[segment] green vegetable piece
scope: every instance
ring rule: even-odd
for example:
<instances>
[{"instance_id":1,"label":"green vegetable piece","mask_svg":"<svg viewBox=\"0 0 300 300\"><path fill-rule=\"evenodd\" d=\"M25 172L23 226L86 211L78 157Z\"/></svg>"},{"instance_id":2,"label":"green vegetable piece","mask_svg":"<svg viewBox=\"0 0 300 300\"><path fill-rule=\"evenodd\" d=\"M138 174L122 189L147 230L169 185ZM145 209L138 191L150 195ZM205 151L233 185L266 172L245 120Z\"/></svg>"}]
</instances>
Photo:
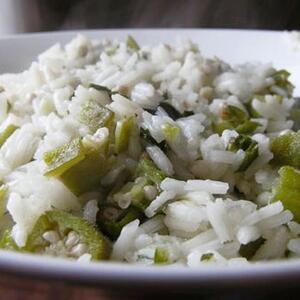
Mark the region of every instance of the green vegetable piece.
<instances>
[{"instance_id":1,"label":"green vegetable piece","mask_svg":"<svg viewBox=\"0 0 300 300\"><path fill-rule=\"evenodd\" d=\"M79 195L85 192L87 192L99 187L103 175L107 172L111 164L111 160L107 158L108 138L98 143L92 142L92 141L84 143L78 138L52 151L48 152L44 155L44 160L49 167L45 174L47 176L52 176L59 177L64 183L75 195Z\"/></svg>"},{"instance_id":2,"label":"green vegetable piece","mask_svg":"<svg viewBox=\"0 0 300 300\"><path fill-rule=\"evenodd\" d=\"M294 85L287 79L290 77L290 73L286 70L282 69L275 72L272 76L275 81L275 84L280 87L286 90L289 94L290 95L292 94L294 87Z\"/></svg>"},{"instance_id":3,"label":"green vegetable piece","mask_svg":"<svg viewBox=\"0 0 300 300\"><path fill-rule=\"evenodd\" d=\"M158 169L151 159L149 158L147 154L144 154L142 155L137 168L137 174L141 176L144 176L149 180L157 185L157 187L159 187L162 180L163 181L166 177L165 173Z\"/></svg>"},{"instance_id":4,"label":"green vegetable piece","mask_svg":"<svg viewBox=\"0 0 300 300\"><path fill-rule=\"evenodd\" d=\"M212 253L206 253L201 256L201 261L207 261L211 260L214 256L214 254Z\"/></svg>"},{"instance_id":5,"label":"green vegetable piece","mask_svg":"<svg viewBox=\"0 0 300 300\"><path fill-rule=\"evenodd\" d=\"M253 121L248 120L246 121L240 125L236 127L236 131L241 134L250 134L254 132L257 128L257 127L262 126L257 122L255 122Z\"/></svg>"},{"instance_id":6,"label":"green vegetable piece","mask_svg":"<svg viewBox=\"0 0 300 300\"><path fill-rule=\"evenodd\" d=\"M239 254L243 257L244 257L248 260L249 260L254 256L258 249L262 246L265 241L265 239L264 238L260 238L256 240L249 243L245 245L241 245L241 246L239 250Z\"/></svg>"},{"instance_id":7,"label":"green vegetable piece","mask_svg":"<svg viewBox=\"0 0 300 300\"><path fill-rule=\"evenodd\" d=\"M272 140L270 148L274 156L273 158L273 162L278 165L289 165L298 168L300 168L300 131L296 132L293 132L282 135L277 137Z\"/></svg>"},{"instance_id":8,"label":"green vegetable piece","mask_svg":"<svg viewBox=\"0 0 300 300\"><path fill-rule=\"evenodd\" d=\"M5 200L7 192L7 186L5 185L0 185L0 217L4 215L6 209L6 205Z\"/></svg>"},{"instance_id":9,"label":"green vegetable piece","mask_svg":"<svg viewBox=\"0 0 300 300\"><path fill-rule=\"evenodd\" d=\"M132 221L136 219L143 220L143 214L139 211L132 207L124 210L114 204L110 203L111 204L105 204L101 206L97 215L97 224L101 231L105 234L112 240L116 240L120 234L123 227Z\"/></svg>"},{"instance_id":10,"label":"green vegetable piece","mask_svg":"<svg viewBox=\"0 0 300 300\"><path fill-rule=\"evenodd\" d=\"M241 109L235 106L230 105L226 105L222 111L222 112L221 116L222 120L227 121L235 127L247 120L247 114Z\"/></svg>"},{"instance_id":11,"label":"green vegetable piece","mask_svg":"<svg viewBox=\"0 0 300 300\"><path fill-rule=\"evenodd\" d=\"M115 130L115 150L118 154L119 153L126 151L128 147L130 137L132 133L133 129L135 125L134 119L135 118L131 117L119 121L117 122Z\"/></svg>"},{"instance_id":12,"label":"green vegetable piece","mask_svg":"<svg viewBox=\"0 0 300 300\"><path fill-rule=\"evenodd\" d=\"M162 125L162 130L164 134L166 141L171 142L175 140L176 140L180 133L180 128L176 126L169 123L167 123Z\"/></svg>"},{"instance_id":13,"label":"green vegetable piece","mask_svg":"<svg viewBox=\"0 0 300 300\"><path fill-rule=\"evenodd\" d=\"M127 47L134 51L136 51L140 50L140 48L136 41L135 40L131 35L128 35L126 43Z\"/></svg>"},{"instance_id":14,"label":"green vegetable piece","mask_svg":"<svg viewBox=\"0 0 300 300\"><path fill-rule=\"evenodd\" d=\"M112 125L114 117L114 113L110 110L95 101L91 100L84 104L80 113L80 122L88 126L92 134L96 132L99 128L104 127L109 127Z\"/></svg>"},{"instance_id":15,"label":"green vegetable piece","mask_svg":"<svg viewBox=\"0 0 300 300\"><path fill-rule=\"evenodd\" d=\"M239 168L237 171L242 172L240 171L245 171L258 156L259 154L258 147L258 143L250 138L249 136L243 135L239 135L239 136L229 143L228 148L227 148L229 151L236 152L240 149L244 150L245 151L245 155L244 159Z\"/></svg>"},{"instance_id":16,"label":"green vegetable piece","mask_svg":"<svg viewBox=\"0 0 300 300\"><path fill-rule=\"evenodd\" d=\"M219 134L220 136L224 130L227 129L235 129L238 133L243 134L249 134L253 133L260 124L249 120L248 117L247 113L242 110L241 109L231 105L226 105L222 111L221 116L221 121L213 124L213 130Z\"/></svg>"},{"instance_id":17,"label":"green vegetable piece","mask_svg":"<svg viewBox=\"0 0 300 300\"><path fill-rule=\"evenodd\" d=\"M11 235L11 230L5 230L3 234L0 241L0 249L2 249L14 251L19 251L21 250L17 245Z\"/></svg>"},{"instance_id":18,"label":"green vegetable piece","mask_svg":"<svg viewBox=\"0 0 300 300\"><path fill-rule=\"evenodd\" d=\"M45 174L47 176L59 176L65 172L73 166L77 164L85 158L85 155L82 143L80 138L76 138L69 143L64 144L64 145L53 150L45 153L43 158L45 162L48 166L48 168Z\"/></svg>"},{"instance_id":19,"label":"green vegetable piece","mask_svg":"<svg viewBox=\"0 0 300 300\"><path fill-rule=\"evenodd\" d=\"M281 201L285 209L289 210L293 213L295 221L300 222L300 171L292 167L288 166L283 166L285 167L280 168L279 173L280 177L277 185L274 189L274 194L273 201Z\"/></svg>"},{"instance_id":20,"label":"green vegetable piece","mask_svg":"<svg viewBox=\"0 0 300 300\"><path fill-rule=\"evenodd\" d=\"M154 263L157 264L166 264L170 263L169 253L168 249L167 249L163 247L157 247L155 251L154 258Z\"/></svg>"},{"instance_id":21,"label":"green vegetable piece","mask_svg":"<svg viewBox=\"0 0 300 300\"><path fill-rule=\"evenodd\" d=\"M112 196L112 199L116 202L123 199L130 199L131 201L131 205L142 212L148 207L151 201L145 198L144 193L144 188L145 186L150 184L149 180L145 177L139 177L133 182L129 182L124 185L119 191Z\"/></svg>"},{"instance_id":22,"label":"green vegetable piece","mask_svg":"<svg viewBox=\"0 0 300 300\"><path fill-rule=\"evenodd\" d=\"M34 227L27 240L24 250L33 253L42 253L49 244L43 237L43 235L46 231L53 230L57 231L62 239L71 231L75 232L79 235L80 243L84 243L88 249L87 253L91 254L93 260L101 260L108 259L111 251L111 245L105 237L85 220L63 211L54 210L47 212L39 218Z\"/></svg>"},{"instance_id":23,"label":"green vegetable piece","mask_svg":"<svg viewBox=\"0 0 300 300\"><path fill-rule=\"evenodd\" d=\"M13 133L18 127L18 126L11 124L9 125L1 132L0 133L0 148L5 142Z\"/></svg>"},{"instance_id":24,"label":"green vegetable piece","mask_svg":"<svg viewBox=\"0 0 300 300\"><path fill-rule=\"evenodd\" d=\"M93 145L84 145L84 159L65 172L60 176L61 179L68 188L76 195L80 195L80 194L94 190L100 186L101 180L103 176L107 173L111 166L112 162L107 156L108 143L108 139L99 144Z\"/></svg>"}]
</instances>

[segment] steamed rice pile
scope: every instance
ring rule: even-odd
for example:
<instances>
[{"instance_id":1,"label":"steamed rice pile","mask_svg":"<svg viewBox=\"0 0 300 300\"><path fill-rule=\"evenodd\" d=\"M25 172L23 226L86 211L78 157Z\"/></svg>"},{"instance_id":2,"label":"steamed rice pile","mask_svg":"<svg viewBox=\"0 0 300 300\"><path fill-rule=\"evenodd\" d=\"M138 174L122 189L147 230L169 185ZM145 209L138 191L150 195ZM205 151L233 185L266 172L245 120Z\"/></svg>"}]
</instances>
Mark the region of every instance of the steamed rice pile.
<instances>
[{"instance_id":1,"label":"steamed rice pile","mask_svg":"<svg viewBox=\"0 0 300 300\"><path fill-rule=\"evenodd\" d=\"M127 43L109 40L95 41L79 35L63 48L59 43L41 54L28 70L19 74L5 74L0 77L0 137L4 139L0 149L0 180L5 191L1 197L1 231L6 241L1 248L28 249L32 252L72 258L88 261L94 258L88 244L78 243L80 233L73 228L60 238L54 229L39 233L43 248L26 247L39 219L50 211L68 212L101 234L106 243L114 244L109 259L139 264L180 264L196 267L206 263L233 264L300 256L300 229L293 206L276 195L281 184L278 170L285 166L296 167L285 161L276 163L271 146L273 139L288 135L298 127L295 116L297 101L292 96L292 86L288 81L286 72L275 70L271 64L247 63L233 67L217 58L209 59L202 56L197 46L189 41L181 41L171 46L163 44L139 47L131 37ZM71 185L66 176L71 164L66 153L72 156L72 166L78 165L77 142L97 150L105 148L105 157L97 167L90 165ZM12 132L4 137L3 133L9 124L14 126ZM94 158L96 166L100 156Z\"/></svg>"}]
</instances>

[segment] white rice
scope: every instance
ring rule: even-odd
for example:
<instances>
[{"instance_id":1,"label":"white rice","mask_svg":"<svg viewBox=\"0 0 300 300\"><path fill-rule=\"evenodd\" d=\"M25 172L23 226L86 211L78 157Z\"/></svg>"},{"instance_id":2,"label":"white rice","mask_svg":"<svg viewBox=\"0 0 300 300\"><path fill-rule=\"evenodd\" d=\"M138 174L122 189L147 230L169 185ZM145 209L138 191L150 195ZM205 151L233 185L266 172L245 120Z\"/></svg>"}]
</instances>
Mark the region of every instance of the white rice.
<instances>
[{"instance_id":1,"label":"white rice","mask_svg":"<svg viewBox=\"0 0 300 300\"><path fill-rule=\"evenodd\" d=\"M0 146L0 181L8 188L1 204L4 216L0 216L0 232L10 228L12 237L18 246L23 247L36 221L47 211L55 209L67 211L86 220L97 228L102 205L113 205L115 210L135 209L144 217L124 225L113 247L111 260L148 265L155 265L159 250L167 252L167 264L202 268L204 264L239 265L249 262L242 254L242 248L252 242L263 241L250 261L259 261L285 258L288 250L292 257L300 257L300 226L291 210L286 209L284 199L273 203L274 187L279 180L278 167L271 163L274 156L270 146L274 137L290 133L295 126L291 113L297 106L297 99L292 97L290 91L276 81L272 64L248 63L232 66L216 58L212 59L203 57L197 46L189 41L180 41L172 45L141 46L139 50L132 49L123 42L106 40L98 42L79 35L64 47L57 44L41 54L28 70L18 74L5 74L0 76L0 137L9 124L18 127ZM43 176L47 166L43 158L44 154L68 143L76 138L90 145L109 144L99 156L108 155L102 163L110 166L96 188L77 196L59 178ZM82 108L90 100L113 112L113 122L93 131L82 120ZM259 125L246 136L256 145L258 153L245 168L245 163L249 153L244 149L232 150L234 143L241 135L238 129L244 118ZM115 149L115 124L125 118L134 118L135 124L127 141L126 132L120 142L126 149ZM151 174L142 174L136 171L143 154L153 163ZM228 111L229 107L239 115L238 124L228 126ZM83 253L78 260L85 263L91 260L91 253ZM294 41L294 49L299 41L299 33L293 32L290 36ZM225 123L225 130L217 132L218 121ZM139 137L142 129L146 136ZM122 194L122 186L128 189ZM115 197L116 191L121 193Z\"/></svg>"}]
</instances>

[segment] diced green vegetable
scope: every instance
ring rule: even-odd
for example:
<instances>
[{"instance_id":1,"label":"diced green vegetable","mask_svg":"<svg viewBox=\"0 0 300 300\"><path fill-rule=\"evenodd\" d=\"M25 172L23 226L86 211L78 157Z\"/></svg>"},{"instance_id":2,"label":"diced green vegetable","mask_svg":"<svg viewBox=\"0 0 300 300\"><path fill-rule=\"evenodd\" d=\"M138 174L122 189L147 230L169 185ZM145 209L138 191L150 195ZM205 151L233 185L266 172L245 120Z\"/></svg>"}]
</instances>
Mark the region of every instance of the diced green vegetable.
<instances>
[{"instance_id":1,"label":"diced green vegetable","mask_svg":"<svg viewBox=\"0 0 300 300\"><path fill-rule=\"evenodd\" d=\"M280 168L279 173L280 177L278 183L274 189L274 196L273 201L281 201L285 209L289 210L293 213L295 221L300 222L300 171L292 167L288 166L283 166L285 167Z\"/></svg>"},{"instance_id":2,"label":"diced green vegetable","mask_svg":"<svg viewBox=\"0 0 300 300\"><path fill-rule=\"evenodd\" d=\"M115 151L118 153L125 151L128 147L129 142L131 134L132 134L133 128L135 125L134 119L135 118L131 117L130 118L126 118L121 120L116 123L115 134Z\"/></svg>"},{"instance_id":3,"label":"diced green vegetable","mask_svg":"<svg viewBox=\"0 0 300 300\"><path fill-rule=\"evenodd\" d=\"M288 79L290 77L290 73L286 70L282 69L275 72L272 76L275 81L275 84L280 87L286 90L289 94L290 95L292 94L294 87Z\"/></svg>"},{"instance_id":4,"label":"diced green vegetable","mask_svg":"<svg viewBox=\"0 0 300 300\"><path fill-rule=\"evenodd\" d=\"M105 204L101 206L97 216L97 224L102 232L108 236L112 240L116 240L118 237L123 227L132 221L136 219L143 219L143 214L139 211L132 207L123 210L115 204L109 203L111 204Z\"/></svg>"},{"instance_id":5,"label":"diced green vegetable","mask_svg":"<svg viewBox=\"0 0 300 300\"><path fill-rule=\"evenodd\" d=\"M87 192L99 187L103 175L107 172L111 165L111 161L107 156L108 142L108 138L98 143L89 141L83 144L81 140L78 138L50 152L45 153L44 160L49 167L45 174L47 176L52 176L59 177L64 183L75 195L79 195L85 192Z\"/></svg>"},{"instance_id":6,"label":"diced green vegetable","mask_svg":"<svg viewBox=\"0 0 300 300\"><path fill-rule=\"evenodd\" d=\"M150 203L150 202L152 202L145 198L144 191L144 187L149 184L149 180L145 177L139 177L133 182L129 182L124 185L119 191L112 196L112 199L116 202L123 199L128 199L128 197L131 201L131 205L143 212Z\"/></svg>"},{"instance_id":7,"label":"diced green vegetable","mask_svg":"<svg viewBox=\"0 0 300 300\"><path fill-rule=\"evenodd\" d=\"M6 207L6 203L5 203L6 201L5 200L7 192L7 186L5 185L0 185L0 217L4 215Z\"/></svg>"},{"instance_id":8,"label":"diced green vegetable","mask_svg":"<svg viewBox=\"0 0 300 300\"><path fill-rule=\"evenodd\" d=\"M128 35L126 43L127 47L131 49L132 50L136 51L140 50L140 48L136 41L135 40L131 35Z\"/></svg>"},{"instance_id":9,"label":"diced green vegetable","mask_svg":"<svg viewBox=\"0 0 300 300\"><path fill-rule=\"evenodd\" d=\"M258 249L262 246L265 241L265 239L264 238L260 238L256 240L249 243L245 245L241 245L241 246L239 250L239 254L243 257L244 257L249 260L254 256Z\"/></svg>"},{"instance_id":10,"label":"diced green vegetable","mask_svg":"<svg viewBox=\"0 0 300 300\"><path fill-rule=\"evenodd\" d=\"M19 251L21 250L17 245L13 239L11 235L11 230L5 230L3 234L0 241L0 249L10 250L15 251Z\"/></svg>"},{"instance_id":11,"label":"diced green vegetable","mask_svg":"<svg viewBox=\"0 0 300 300\"><path fill-rule=\"evenodd\" d=\"M249 118L246 112L241 109L231 105L226 105L222 111L221 115L221 119L222 121L217 122L213 124L213 130L219 134L220 136L224 130L227 129L235 129L238 133L243 134L250 134L254 132L260 124L256 122L249 120Z\"/></svg>"},{"instance_id":12,"label":"diced green vegetable","mask_svg":"<svg viewBox=\"0 0 300 300\"><path fill-rule=\"evenodd\" d=\"M240 149L244 150L245 152L245 157L238 170L239 172L244 171L248 168L253 161L257 158L259 154L258 147L258 143L252 139L248 136L243 135L239 135L239 136L229 143L228 148L227 148L229 151L236 152Z\"/></svg>"},{"instance_id":13,"label":"diced green vegetable","mask_svg":"<svg viewBox=\"0 0 300 300\"><path fill-rule=\"evenodd\" d=\"M168 249L167 249L163 247L157 247L155 251L154 258L154 263L157 264L168 264L170 262L169 253Z\"/></svg>"},{"instance_id":14,"label":"diced green vegetable","mask_svg":"<svg viewBox=\"0 0 300 300\"><path fill-rule=\"evenodd\" d=\"M201 256L201 261L207 261L211 260L214 256L214 254L212 253L206 253Z\"/></svg>"},{"instance_id":15,"label":"diced green vegetable","mask_svg":"<svg viewBox=\"0 0 300 300\"><path fill-rule=\"evenodd\" d=\"M251 120L246 120L245 122L240 125L236 127L236 131L241 134L250 134L254 132L257 128L257 127L261 126L258 122L250 121Z\"/></svg>"},{"instance_id":16,"label":"diced green vegetable","mask_svg":"<svg viewBox=\"0 0 300 300\"><path fill-rule=\"evenodd\" d=\"M109 127L112 125L114 117L114 113L110 110L95 101L91 100L84 104L80 113L80 122L88 126L92 134L96 132L99 128L104 127Z\"/></svg>"},{"instance_id":17,"label":"diced green vegetable","mask_svg":"<svg viewBox=\"0 0 300 300\"><path fill-rule=\"evenodd\" d=\"M77 164L75 165L60 176L61 179L64 183L75 195L79 195L83 193L91 191L100 187L101 180L103 176L107 173L111 166L112 160L108 157L106 152L108 144L108 140L106 140L101 143L94 146L88 145L84 146L85 158Z\"/></svg>"},{"instance_id":18,"label":"diced green vegetable","mask_svg":"<svg viewBox=\"0 0 300 300\"><path fill-rule=\"evenodd\" d=\"M13 133L18 127L18 126L11 124L9 125L1 132L0 133L0 148L5 142Z\"/></svg>"},{"instance_id":19,"label":"diced green vegetable","mask_svg":"<svg viewBox=\"0 0 300 300\"><path fill-rule=\"evenodd\" d=\"M175 140L176 140L180 133L180 128L172 124L168 123L162 125L162 130L164 134L165 138L167 142L171 142Z\"/></svg>"},{"instance_id":20,"label":"diced green vegetable","mask_svg":"<svg viewBox=\"0 0 300 300\"><path fill-rule=\"evenodd\" d=\"M300 168L300 131L296 132L293 132L282 135L277 137L272 140L271 145L271 150L274 156L273 161L275 163L278 165L289 165L298 168Z\"/></svg>"},{"instance_id":21,"label":"diced green vegetable","mask_svg":"<svg viewBox=\"0 0 300 300\"><path fill-rule=\"evenodd\" d=\"M85 220L63 211L55 211L48 211L38 219L32 231L28 237L24 250L29 252L38 253L42 253L49 244L43 237L43 235L46 231L55 230L57 231L62 239L71 231L75 232L79 235L80 241L86 245L88 249L88 253L91 254L93 260L99 260L108 259L111 251L111 245L105 237Z\"/></svg>"},{"instance_id":22,"label":"diced green vegetable","mask_svg":"<svg viewBox=\"0 0 300 300\"><path fill-rule=\"evenodd\" d=\"M43 158L48 167L48 168L45 174L47 176L59 176L65 172L73 166L77 164L85 158L84 149L80 138L76 138L69 143L64 144L64 145L53 150L45 153Z\"/></svg>"},{"instance_id":23,"label":"diced green vegetable","mask_svg":"<svg viewBox=\"0 0 300 300\"><path fill-rule=\"evenodd\" d=\"M162 180L164 180L166 176L162 171L158 169L151 159L149 158L147 154L144 154L142 155L137 168L137 174L140 176L144 176L149 180L154 183L159 187Z\"/></svg>"}]
</instances>

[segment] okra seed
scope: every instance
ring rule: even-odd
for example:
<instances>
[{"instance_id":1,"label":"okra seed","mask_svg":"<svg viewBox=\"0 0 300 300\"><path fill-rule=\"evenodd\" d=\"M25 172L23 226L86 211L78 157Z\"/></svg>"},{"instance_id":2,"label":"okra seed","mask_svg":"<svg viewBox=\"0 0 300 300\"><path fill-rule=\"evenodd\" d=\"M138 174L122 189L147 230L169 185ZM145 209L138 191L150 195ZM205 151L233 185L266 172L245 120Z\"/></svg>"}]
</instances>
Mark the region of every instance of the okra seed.
<instances>
[{"instance_id":1,"label":"okra seed","mask_svg":"<svg viewBox=\"0 0 300 300\"><path fill-rule=\"evenodd\" d=\"M77 233L73 231L70 231L68 235L65 242L65 246L68 248L70 248L76 245L79 241L79 237Z\"/></svg>"},{"instance_id":2,"label":"okra seed","mask_svg":"<svg viewBox=\"0 0 300 300\"><path fill-rule=\"evenodd\" d=\"M86 245L82 243L81 243L77 245L72 248L70 252L71 254L72 255L78 257L84 254L88 251L88 249Z\"/></svg>"},{"instance_id":3,"label":"okra seed","mask_svg":"<svg viewBox=\"0 0 300 300\"><path fill-rule=\"evenodd\" d=\"M53 244L58 242L60 238L57 232L55 231L46 231L42 236L45 240L52 244Z\"/></svg>"},{"instance_id":4,"label":"okra seed","mask_svg":"<svg viewBox=\"0 0 300 300\"><path fill-rule=\"evenodd\" d=\"M154 186L148 185L144 187L144 193L145 197L149 200L153 200L157 195L157 192L158 194L156 187Z\"/></svg>"}]
</instances>

